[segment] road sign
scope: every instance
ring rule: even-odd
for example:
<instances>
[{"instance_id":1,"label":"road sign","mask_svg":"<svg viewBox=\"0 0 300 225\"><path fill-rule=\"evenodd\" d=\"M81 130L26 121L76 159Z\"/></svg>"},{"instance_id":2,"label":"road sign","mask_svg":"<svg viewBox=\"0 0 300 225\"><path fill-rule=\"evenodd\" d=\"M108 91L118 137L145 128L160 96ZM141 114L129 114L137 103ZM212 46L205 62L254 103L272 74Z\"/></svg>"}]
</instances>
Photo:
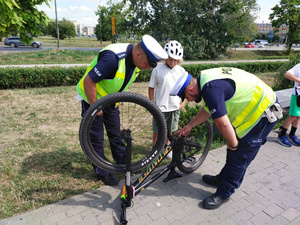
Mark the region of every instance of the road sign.
<instances>
[{"instance_id":1,"label":"road sign","mask_svg":"<svg viewBox=\"0 0 300 225\"><path fill-rule=\"evenodd\" d=\"M274 35L274 31L270 31L267 36L268 39L273 39Z\"/></svg>"}]
</instances>

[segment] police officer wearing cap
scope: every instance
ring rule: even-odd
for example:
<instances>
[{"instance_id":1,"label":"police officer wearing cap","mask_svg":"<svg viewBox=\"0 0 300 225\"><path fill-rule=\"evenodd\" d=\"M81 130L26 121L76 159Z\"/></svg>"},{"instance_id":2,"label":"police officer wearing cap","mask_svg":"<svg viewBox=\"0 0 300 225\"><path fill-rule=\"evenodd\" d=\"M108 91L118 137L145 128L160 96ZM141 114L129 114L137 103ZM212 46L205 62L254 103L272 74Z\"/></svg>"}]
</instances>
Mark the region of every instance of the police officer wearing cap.
<instances>
[{"instance_id":1,"label":"police officer wearing cap","mask_svg":"<svg viewBox=\"0 0 300 225\"><path fill-rule=\"evenodd\" d=\"M175 134L186 136L192 128L202 123L211 117L214 121L217 128L227 141L227 153L226 162L223 168L219 174L214 176L205 174L202 178L205 183L217 187L216 192L203 201L203 207L207 209L216 209L229 200L230 197L241 184L247 168L256 156L260 148L266 141L268 135L276 123L277 119L281 118L280 112L281 108L276 101L276 94L270 87L254 75L240 69L223 67L205 70L201 71L200 76L194 79L190 74L186 73L179 79L171 91L169 95L177 95L190 101L194 101L199 102L203 100L203 107L195 117L184 127L176 132Z\"/></svg>"},{"instance_id":2,"label":"police officer wearing cap","mask_svg":"<svg viewBox=\"0 0 300 225\"><path fill-rule=\"evenodd\" d=\"M77 100L81 101L82 109L82 116L93 103L102 97L112 93L125 91L136 78L141 70L146 69L150 70L152 68L156 67L158 61L167 59L168 55L154 38L148 35L144 35L141 42L133 45L120 43L109 45L100 51L88 67L86 72L77 85ZM107 131L108 135L115 138L110 138L111 149L116 163L125 164L125 145L122 140L120 134L120 124L119 111L117 107L112 106L110 112L100 112L92 127L90 134L96 136L98 140L93 143L93 145L99 155L104 156L103 142L104 130L103 124L108 123L115 128L114 131ZM95 165L93 165L94 170L97 175L98 179L103 181L107 185L114 185L118 184L119 178Z\"/></svg>"}]
</instances>

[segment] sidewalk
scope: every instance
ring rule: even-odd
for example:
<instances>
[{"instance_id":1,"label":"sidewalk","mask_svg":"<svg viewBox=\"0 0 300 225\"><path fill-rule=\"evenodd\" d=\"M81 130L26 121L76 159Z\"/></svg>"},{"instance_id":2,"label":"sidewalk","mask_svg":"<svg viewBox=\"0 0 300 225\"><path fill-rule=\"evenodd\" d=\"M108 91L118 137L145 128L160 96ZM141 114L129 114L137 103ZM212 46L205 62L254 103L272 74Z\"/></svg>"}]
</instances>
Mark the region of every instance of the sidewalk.
<instances>
[{"instance_id":1,"label":"sidewalk","mask_svg":"<svg viewBox=\"0 0 300 225\"><path fill-rule=\"evenodd\" d=\"M289 148L283 147L276 142L277 133L273 131L268 137L268 141L261 149L257 156L248 169L241 187L232 195L231 200L215 210L205 210L200 203L206 197L215 192L215 188L210 187L201 180L202 174L217 174L224 165L226 152L225 147L210 151L209 155L201 167L193 173L165 183L161 180L165 177L159 179L133 199L134 207L127 209L127 219L130 225L162 225L166 224L179 225L217 225L282 225L286 224L295 225L300 225L300 147L294 147ZM121 181L119 186L112 187L106 186L26 213L0 221L0 225L112 225L119 224L120 210L120 191L125 181Z\"/></svg>"}]
</instances>

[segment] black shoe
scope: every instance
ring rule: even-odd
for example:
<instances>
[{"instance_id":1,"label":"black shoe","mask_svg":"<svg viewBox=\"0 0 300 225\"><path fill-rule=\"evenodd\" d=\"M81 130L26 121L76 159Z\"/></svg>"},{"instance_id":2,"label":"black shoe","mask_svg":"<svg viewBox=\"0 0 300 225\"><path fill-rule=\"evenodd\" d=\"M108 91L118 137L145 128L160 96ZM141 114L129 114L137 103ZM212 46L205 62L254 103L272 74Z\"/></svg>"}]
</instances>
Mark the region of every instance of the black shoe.
<instances>
[{"instance_id":1,"label":"black shoe","mask_svg":"<svg viewBox=\"0 0 300 225\"><path fill-rule=\"evenodd\" d=\"M219 176L203 175L202 180L206 183L213 186L219 186L220 182L221 184L221 180L220 176Z\"/></svg>"},{"instance_id":2,"label":"black shoe","mask_svg":"<svg viewBox=\"0 0 300 225\"><path fill-rule=\"evenodd\" d=\"M203 207L206 209L214 209L218 208L224 203L228 202L230 198L229 197L225 199L223 199L215 193L216 194L214 194L207 198L203 201Z\"/></svg>"},{"instance_id":3,"label":"black shoe","mask_svg":"<svg viewBox=\"0 0 300 225\"><path fill-rule=\"evenodd\" d=\"M104 182L105 185L113 186L118 184L120 180L118 180L120 179L112 174L108 174L108 175L104 177L99 175L98 174L98 179Z\"/></svg>"}]
</instances>

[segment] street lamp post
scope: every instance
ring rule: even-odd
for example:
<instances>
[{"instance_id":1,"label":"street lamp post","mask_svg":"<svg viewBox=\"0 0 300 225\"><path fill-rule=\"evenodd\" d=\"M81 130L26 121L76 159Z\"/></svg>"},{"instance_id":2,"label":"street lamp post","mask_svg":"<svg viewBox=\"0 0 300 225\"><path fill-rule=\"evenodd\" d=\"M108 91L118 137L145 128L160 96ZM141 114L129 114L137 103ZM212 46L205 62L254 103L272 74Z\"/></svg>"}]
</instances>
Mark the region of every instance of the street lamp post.
<instances>
[{"instance_id":1,"label":"street lamp post","mask_svg":"<svg viewBox=\"0 0 300 225\"><path fill-rule=\"evenodd\" d=\"M99 20L99 29L100 41L101 46L102 44L102 39L101 26L101 13L100 11Z\"/></svg>"}]
</instances>

